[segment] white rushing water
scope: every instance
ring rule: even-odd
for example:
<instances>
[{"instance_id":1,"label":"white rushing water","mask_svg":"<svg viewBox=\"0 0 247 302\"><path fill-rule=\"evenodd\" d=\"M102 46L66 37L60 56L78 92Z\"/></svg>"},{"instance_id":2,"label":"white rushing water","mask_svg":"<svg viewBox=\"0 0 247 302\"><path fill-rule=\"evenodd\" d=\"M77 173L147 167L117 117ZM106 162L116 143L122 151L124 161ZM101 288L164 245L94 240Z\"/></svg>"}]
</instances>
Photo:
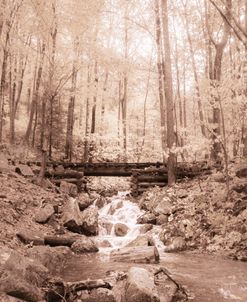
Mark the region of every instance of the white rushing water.
<instances>
[{"instance_id":1,"label":"white rushing water","mask_svg":"<svg viewBox=\"0 0 247 302\"><path fill-rule=\"evenodd\" d=\"M99 212L99 234L98 241L101 242L107 241L111 244L111 248L100 248L100 251L105 251L110 250L113 248L117 248L122 247L126 245L137 237L140 233L140 229L141 225L137 224L137 219L145 212L139 209L138 205L128 200L128 192L119 192L118 195L112 197L110 202L102 208ZM126 225L128 228L128 233L124 236L116 236L115 231L115 224L120 223Z\"/></svg>"}]
</instances>

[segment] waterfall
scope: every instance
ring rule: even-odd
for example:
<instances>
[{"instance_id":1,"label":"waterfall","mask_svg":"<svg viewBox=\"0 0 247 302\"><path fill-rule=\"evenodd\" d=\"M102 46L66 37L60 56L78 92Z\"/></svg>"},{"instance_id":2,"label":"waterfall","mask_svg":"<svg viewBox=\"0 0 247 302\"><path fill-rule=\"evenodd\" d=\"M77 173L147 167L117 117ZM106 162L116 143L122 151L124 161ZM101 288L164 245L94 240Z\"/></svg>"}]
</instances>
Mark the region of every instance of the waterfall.
<instances>
[{"instance_id":1,"label":"waterfall","mask_svg":"<svg viewBox=\"0 0 247 302\"><path fill-rule=\"evenodd\" d=\"M137 224L137 220L144 212L138 206L138 205L128 200L128 192L119 192L118 195L112 197L109 203L99 210L99 232L98 241L101 246L100 251L107 251L117 248L122 247L126 245L137 237L140 233L140 229L141 225ZM128 230L125 236L117 236L115 232L115 228L117 224L123 224ZM102 243L106 243L108 242L110 246L102 247Z\"/></svg>"}]
</instances>

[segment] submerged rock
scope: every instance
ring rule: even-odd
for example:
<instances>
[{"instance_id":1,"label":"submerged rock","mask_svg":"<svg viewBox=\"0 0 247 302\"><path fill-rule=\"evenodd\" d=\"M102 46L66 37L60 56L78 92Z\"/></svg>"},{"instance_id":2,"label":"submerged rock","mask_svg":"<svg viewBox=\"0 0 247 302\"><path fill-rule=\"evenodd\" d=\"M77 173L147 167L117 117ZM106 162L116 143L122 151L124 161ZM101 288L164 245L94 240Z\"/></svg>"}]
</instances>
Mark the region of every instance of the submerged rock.
<instances>
[{"instance_id":1,"label":"submerged rock","mask_svg":"<svg viewBox=\"0 0 247 302\"><path fill-rule=\"evenodd\" d=\"M129 229L128 226L122 223L116 223L114 227L114 231L116 236L125 236L128 232Z\"/></svg>"}]
</instances>

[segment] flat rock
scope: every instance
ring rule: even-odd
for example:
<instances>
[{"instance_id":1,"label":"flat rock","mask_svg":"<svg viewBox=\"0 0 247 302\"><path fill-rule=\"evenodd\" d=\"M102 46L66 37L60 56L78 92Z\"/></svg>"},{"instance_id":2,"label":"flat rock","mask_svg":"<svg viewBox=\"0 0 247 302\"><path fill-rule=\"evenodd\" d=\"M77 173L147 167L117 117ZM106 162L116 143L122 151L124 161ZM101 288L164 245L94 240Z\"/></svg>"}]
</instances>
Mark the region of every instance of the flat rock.
<instances>
[{"instance_id":1,"label":"flat rock","mask_svg":"<svg viewBox=\"0 0 247 302\"><path fill-rule=\"evenodd\" d=\"M119 262L140 263L158 263L160 258L159 253L156 247L154 246L137 246L133 247L124 247L120 249L112 251L110 255L110 260L115 262Z\"/></svg>"},{"instance_id":2,"label":"flat rock","mask_svg":"<svg viewBox=\"0 0 247 302\"><path fill-rule=\"evenodd\" d=\"M55 213L53 205L49 204L47 204L43 207L38 209L36 213L34 218L36 222L41 223L46 223L53 214Z\"/></svg>"}]
</instances>

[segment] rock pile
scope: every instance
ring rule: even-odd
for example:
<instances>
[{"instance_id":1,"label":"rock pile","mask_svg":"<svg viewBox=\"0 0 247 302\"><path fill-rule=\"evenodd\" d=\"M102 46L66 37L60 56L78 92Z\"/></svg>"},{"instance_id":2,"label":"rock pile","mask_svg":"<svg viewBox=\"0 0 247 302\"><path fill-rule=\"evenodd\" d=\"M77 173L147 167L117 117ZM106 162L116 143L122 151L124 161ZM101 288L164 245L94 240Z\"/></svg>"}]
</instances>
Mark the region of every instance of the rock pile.
<instances>
[{"instance_id":1,"label":"rock pile","mask_svg":"<svg viewBox=\"0 0 247 302\"><path fill-rule=\"evenodd\" d=\"M172 188L165 189L155 188L143 194L139 201L140 207L148 211L139 219L139 223L157 224L161 225L160 237L161 241L165 244L167 252L178 251L189 249L195 249L212 253L227 255L235 259L247 261L247 229L246 225L247 217L247 181L244 175L245 170L244 168L236 172L241 178L236 176L232 177L230 191L227 199L226 194L226 186L224 182L220 181L223 177L216 177L213 175L201 181L195 180L179 184Z\"/></svg>"}]
</instances>

